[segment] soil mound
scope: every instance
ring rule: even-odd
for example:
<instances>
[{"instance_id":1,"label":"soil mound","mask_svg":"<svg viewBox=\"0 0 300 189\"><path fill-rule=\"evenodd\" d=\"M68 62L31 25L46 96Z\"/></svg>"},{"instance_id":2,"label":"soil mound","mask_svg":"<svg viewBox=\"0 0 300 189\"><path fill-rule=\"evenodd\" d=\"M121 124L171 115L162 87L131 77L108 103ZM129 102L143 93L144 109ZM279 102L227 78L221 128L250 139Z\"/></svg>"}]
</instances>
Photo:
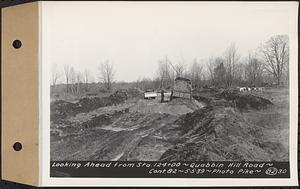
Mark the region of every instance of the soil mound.
<instances>
[{"instance_id":1,"label":"soil mound","mask_svg":"<svg viewBox=\"0 0 300 189\"><path fill-rule=\"evenodd\" d=\"M276 106L258 111L241 111L248 108L257 109L264 108L271 104L269 100L249 94L226 90L219 91L212 89L194 94L194 99L175 99L170 102L160 103L159 99L146 100L142 99L131 101L126 99L138 93L128 90L115 91L111 96L100 98L84 98L75 103L66 102L61 100L51 103L51 156L52 160L109 161L215 161L288 161L289 156L288 147L288 127L284 131L273 128L274 122L278 122L279 113L271 109L278 107ZM253 119L258 116L268 117L264 119ZM288 120L287 115L283 115L282 120Z\"/></svg>"},{"instance_id":2,"label":"soil mound","mask_svg":"<svg viewBox=\"0 0 300 189\"><path fill-rule=\"evenodd\" d=\"M131 98L137 97L142 98L143 98L144 94L144 93L141 89L137 88L129 88L128 90L127 88L128 97Z\"/></svg>"},{"instance_id":3,"label":"soil mound","mask_svg":"<svg viewBox=\"0 0 300 189\"><path fill-rule=\"evenodd\" d=\"M63 100L59 100L57 101L51 102L51 106L50 107L51 111L50 120L58 120L66 118L69 115L73 115L78 114L76 113L80 111L80 109L75 103L71 103Z\"/></svg>"},{"instance_id":4,"label":"soil mound","mask_svg":"<svg viewBox=\"0 0 300 189\"><path fill-rule=\"evenodd\" d=\"M202 102L206 104L208 104L212 102L212 99L211 98L200 95L193 95L193 98L200 102Z\"/></svg>"},{"instance_id":5,"label":"soil mound","mask_svg":"<svg viewBox=\"0 0 300 189\"><path fill-rule=\"evenodd\" d=\"M106 107L107 106L111 105L115 105L125 102L128 98L128 94L126 90L118 90L111 95L110 96L105 98L104 100L107 101Z\"/></svg>"},{"instance_id":6,"label":"soil mound","mask_svg":"<svg viewBox=\"0 0 300 189\"><path fill-rule=\"evenodd\" d=\"M105 114L101 114L97 116L92 117L91 119L87 121L82 123L82 126L86 128L94 127L105 126L103 125L108 125L112 124L115 119L120 117L125 111L113 111L115 112Z\"/></svg>"},{"instance_id":7,"label":"soil mound","mask_svg":"<svg viewBox=\"0 0 300 189\"><path fill-rule=\"evenodd\" d=\"M181 132L177 135L181 136L176 145L172 148L168 150L161 156L160 160L167 161L178 161L180 160L191 161L202 160L200 161L228 160L249 161L266 160L270 159L268 151L262 147L263 142L262 138L263 134L263 130L259 127L250 124L245 121L241 114L231 107L221 108L215 109L209 106L199 110L182 116L173 123L178 126L173 129Z\"/></svg>"},{"instance_id":8,"label":"soil mound","mask_svg":"<svg viewBox=\"0 0 300 189\"><path fill-rule=\"evenodd\" d=\"M185 134L190 131L200 122L207 118L210 113L211 113L212 109L212 107L211 106L207 106L203 108L195 111L195 112L188 113L180 117L179 118L179 119L174 122L176 124L182 126L178 128L182 131L182 134Z\"/></svg>"},{"instance_id":9,"label":"soil mound","mask_svg":"<svg viewBox=\"0 0 300 189\"><path fill-rule=\"evenodd\" d=\"M224 90L224 91L216 95L217 97L222 98L228 101L231 101L237 108L241 110L244 109L246 110L250 108L258 110L264 108L268 107L268 106L273 104L272 102L267 99L257 96L250 94L242 94L236 91L232 90Z\"/></svg>"},{"instance_id":10,"label":"soil mound","mask_svg":"<svg viewBox=\"0 0 300 189\"><path fill-rule=\"evenodd\" d=\"M203 105L199 102L193 99L192 100L188 99L183 99L177 98L179 99L174 99L170 102L162 103L160 101L154 100L145 100L143 99L138 101L130 110L132 112L137 112L145 114L160 113L160 114L181 115L192 112L198 109L203 107Z\"/></svg>"},{"instance_id":11,"label":"soil mound","mask_svg":"<svg viewBox=\"0 0 300 189\"><path fill-rule=\"evenodd\" d=\"M124 90L119 90L107 97L101 97L103 98L95 97L86 97L79 100L78 102L74 103L68 102L61 100L56 101L52 102L50 107L51 111L50 120L55 122L59 122L60 120L70 116L74 116L79 113L91 111L101 107L116 105L125 102L126 99L127 101L128 96L127 92Z\"/></svg>"}]
</instances>

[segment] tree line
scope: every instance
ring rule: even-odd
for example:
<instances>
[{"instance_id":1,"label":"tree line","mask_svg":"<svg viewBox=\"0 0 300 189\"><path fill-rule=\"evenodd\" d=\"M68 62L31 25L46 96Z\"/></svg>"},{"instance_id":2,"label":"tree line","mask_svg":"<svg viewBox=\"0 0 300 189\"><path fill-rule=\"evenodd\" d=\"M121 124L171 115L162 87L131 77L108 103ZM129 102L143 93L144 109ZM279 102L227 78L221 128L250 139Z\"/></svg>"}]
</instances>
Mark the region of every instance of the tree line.
<instances>
[{"instance_id":1,"label":"tree line","mask_svg":"<svg viewBox=\"0 0 300 189\"><path fill-rule=\"evenodd\" d=\"M153 78L139 77L135 83L136 87L143 89L141 90L152 89L158 89L162 88L167 89L173 87L175 78L182 77L190 79L192 83L192 88L199 88L205 86L211 86L228 88L234 86L250 86L248 85L263 86L269 84L277 84L275 85L287 84L289 73L289 43L288 36L284 35L273 36L261 45L253 52L249 52L247 56L243 57L239 54L238 47L233 43L228 46L222 55L209 57L207 60L199 60L195 58L192 62L188 63L182 57L178 62L173 62L166 56L158 61L156 76ZM63 68L63 72L59 72L54 65L51 74L51 85L54 87L58 82L66 84L66 93L78 93L82 91L89 91L89 84L92 80L92 75L87 69L82 72L76 70L70 65L66 64ZM112 90L112 85L115 81L115 70L113 64L108 60L99 64L97 77L99 82L103 84L104 88L109 91Z\"/></svg>"}]
</instances>

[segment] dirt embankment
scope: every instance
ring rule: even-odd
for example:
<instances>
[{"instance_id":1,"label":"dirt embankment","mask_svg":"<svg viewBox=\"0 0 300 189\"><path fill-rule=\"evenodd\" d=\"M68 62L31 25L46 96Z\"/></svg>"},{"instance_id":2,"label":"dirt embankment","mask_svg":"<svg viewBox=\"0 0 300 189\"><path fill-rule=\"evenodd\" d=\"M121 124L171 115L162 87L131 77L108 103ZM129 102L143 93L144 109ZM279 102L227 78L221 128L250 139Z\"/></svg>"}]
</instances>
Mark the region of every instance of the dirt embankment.
<instances>
[{"instance_id":1,"label":"dirt embankment","mask_svg":"<svg viewBox=\"0 0 300 189\"><path fill-rule=\"evenodd\" d=\"M260 96L249 93L241 93L235 90L229 90L231 89L217 91L216 89L207 90L199 92L196 91L193 96L196 100L201 101L208 105L215 106L213 107L221 106L228 107L228 106L239 109L240 110L246 110L253 109L258 110L266 108L271 105L273 105L273 103L269 100L265 98L260 97Z\"/></svg>"},{"instance_id":2,"label":"dirt embankment","mask_svg":"<svg viewBox=\"0 0 300 189\"><path fill-rule=\"evenodd\" d=\"M176 98L178 99L174 99L170 102L162 103L158 100L146 100L142 99L138 100L135 104L130 110L132 112L137 112L145 114L150 114L157 113L164 114L177 115L177 116L192 112L201 108L205 106L204 105L196 100L192 99L192 100L188 99L184 99Z\"/></svg>"},{"instance_id":3,"label":"dirt embankment","mask_svg":"<svg viewBox=\"0 0 300 189\"><path fill-rule=\"evenodd\" d=\"M242 110L246 110L251 108L257 110L268 107L268 106L273 104L270 100L251 94L245 93L245 94L237 92L238 91L228 90L224 90L224 91L216 95L217 97L222 98L234 104L238 109Z\"/></svg>"},{"instance_id":4,"label":"dirt embankment","mask_svg":"<svg viewBox=\"0 0 300 189\"><path fill-rule=\"evenodd\" d=\"M216 91L194 96L199 101L178 99L168 103L160 103L152 100L139 100L132 103L125 102L128 97L128 93L117 93L102 102L103 99L85 99L73 104L63 102L55 104L53 108L58 111L56 119L65 121L61 123L51 123L51 160L92 160L153 161L159 160L178 161L206 161L229 160L250 161L285 160L289 156L279 156L280 151L278 143L264 139L265 129L246 119L243 110L262 110L269 107L272 103L268 100L251 94L244 94L232 91ZM133 91L132 95L140 94L139 91Z\"/></svg>"},{"instance_id":5,"label":"dirt embankment","mask_svg":"<svg viewBox=\"0 0 300 189\"><path fill-rule=\"evenodd\" d=\"M182 138L175 146L164 153L160 159L161 160L175 161L182 160L206 160L210 161L217 160L245 160L249 161L253 160L270 160L267 151L259 146L260 142L262 142L262 129L246 122L241 114L231 107L223 108L217 108L207 107L202 110L196 111L190 114L182 116L174 123L179 126L175 129L181 132Z\"/></svg>"},{"instance_id":6,"label":"dirt embankment","mask_svg":"<svg viewBox=\"0 0 300 189\"><path fill-rule=\"evenodd\" d=\"M229 90L225 90L209 96L196 96L196 99L203 100L208 104L205 108L181 116L174 122L173 131L176 131L179 138L174 146L166 151L159 160L176 161L182 160L191 161L212 161L229 160L250 161L287 160L288 152L276 141L272 141L265 138L266 129L247 120L243 114L243 110L255 111L268 108L273 103L267 99L251 94L244 94Z\"/></svg>"},{"instance_id":7,"label":"dirt embankment","mask_svg":"<svg viewBox=\"0 0 300 189\"><path fill-rule=\"evenodd\" d=\"M50 113L51 111L50 118L51 122L58 123L69 117L74 116L79 113L91 111L101 107L116 105L124 102L128 97L128 96L127 92L123 90L120 90L107 97L93 97L89 98L87 97L80 99L78 102L74 103L68 102L61 100L55 101L51 103L50 108Z\"/></svg>"}]
</instances>

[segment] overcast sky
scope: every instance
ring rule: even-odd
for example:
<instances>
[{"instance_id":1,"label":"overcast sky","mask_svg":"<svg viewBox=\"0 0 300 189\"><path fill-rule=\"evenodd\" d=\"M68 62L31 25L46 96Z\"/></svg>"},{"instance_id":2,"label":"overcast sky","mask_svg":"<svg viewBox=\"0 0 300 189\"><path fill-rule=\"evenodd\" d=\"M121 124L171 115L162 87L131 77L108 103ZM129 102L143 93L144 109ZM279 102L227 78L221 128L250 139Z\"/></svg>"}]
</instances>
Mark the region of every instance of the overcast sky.
<instances>
[{"instance_id":1,"label":"overcast sky","mask_svg":"<svg viewBox=\"0 0 300 189\"><path fill-rule=\"evenodd\" d=\"M113 63L116 71L116 81L133 81L140 77L155 77L156 73L158 60L167 56L175 64L182 59L189 65L194 58L201 60L207 59L212 55L216 56L222 55L224 51L233 41L236 45L241 55L246 56L249 50L254 50L271 36L277 34L288 34L291 23L289 13L292 4L268 3L261 4L255 3L202 3L142 2L138 3L118 2L111 3L103 2L43 2L42 17L42 33L43 63L57 65L57 69L63 72L63 64L69 64L78 71L82 71L86 68L93 74L96 81L100 63L108 59Z\"/></svg>"}]
</instances>

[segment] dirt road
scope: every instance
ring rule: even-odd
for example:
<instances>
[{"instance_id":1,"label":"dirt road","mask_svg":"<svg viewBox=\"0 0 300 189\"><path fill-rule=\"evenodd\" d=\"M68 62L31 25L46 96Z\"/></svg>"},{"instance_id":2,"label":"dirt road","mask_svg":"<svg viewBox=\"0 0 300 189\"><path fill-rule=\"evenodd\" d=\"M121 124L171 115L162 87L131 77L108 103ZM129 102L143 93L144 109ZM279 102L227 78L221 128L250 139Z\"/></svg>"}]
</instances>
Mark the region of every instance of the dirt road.
<instances>
[{"instance_id":1,"label":"dirt road","mask_svg":"<svg viewBox=\"0 0 300 189\"><path fill-rule=\"evenodd\" d=\"M51 122L51 160L82 160L97 161L108 160L114 161L121 160L126 161L187 160L288 160L288 124L281 122L279 126L266 125L262 124L276 114L280 115L282 120L288 116L288 113L283 114L283 102L274 100L275 105L270 106L268 102L252 96L248 97L236 93L233 102L231 93L216 93L206 96L198 96L198 101L178 99L168 103L161 103L155 100L122 101L115 104L93 108L89 111L83 111L75 105L65 103L67 106L77 108L69 114L58 114L60 119ZM247 111L239 109L236 103L249 103ZM258 102L259 109L252 108ZM260 117L257 115L265 115Z\"/></svg>"}]
</instances>

